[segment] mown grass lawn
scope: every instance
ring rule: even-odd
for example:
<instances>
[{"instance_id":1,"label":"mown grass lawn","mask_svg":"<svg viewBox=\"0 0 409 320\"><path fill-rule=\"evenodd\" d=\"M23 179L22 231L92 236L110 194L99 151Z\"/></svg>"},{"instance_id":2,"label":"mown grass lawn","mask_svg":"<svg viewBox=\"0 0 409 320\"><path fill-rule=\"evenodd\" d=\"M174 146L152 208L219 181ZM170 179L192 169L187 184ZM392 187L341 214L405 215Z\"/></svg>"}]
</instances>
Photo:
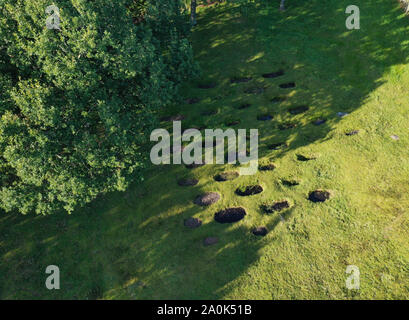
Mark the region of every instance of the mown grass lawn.
<instances>
[{"instance_id":1,"label":"mown grass lawn","mask_svg":"<svg viewBox=\"0 0 409 320\"><path fill-rule=\"evenodd\" d=\"M215 182L216 173L238 169L231 165L210 165L190 170L181 165L158 166L149 171L143 184L135 186L125 193L111 194L70 215L28 216L1 213L0 221L0 299L97 299L352 299L409 298L409 56L409 21L395 0L354 1L361 8L361 30L348 31L345 27L345 9L351 2L344 0L312 1L291 0L285 13L277 11L278 3L268 8L253 4L244 16L232 5L222 5L201 9L193 35L195 54L203 72L202 79L186 84L182 99L199 98L200 103L175 105L164 115L184 115L183 125L187 127L227 128L226 123L236 120L242 121L233 128L259 128L261 164L274 163L277 169L225 182ZM217 210L235 206L245 207L248 214L242 221L229 225L216 223L212 218ZM48 291L44 285L47 265L58 265L61 272L61 290ZM206 209L193 204L194 197L206 191L219 192L221 200ZM360 267L360 290L347 290L345 286L347 265ZM280 213L264 214L260 205L286 199L292 208ZM250 197L241 197L235 194L236 188L259 183L265 191ZM315 189L331 190L332 198L324 203L314 203L308 200L309 193ZM189 217L201 218L203 225L193 231L183 226L183 220ZM176 180L185 176L198 178L199 183L192 187L179 187ZM265 237L255 237L250 230L263 225L270 231ZM284 69L285 75L270 80L260 75ZM203 239L209 236L219 237L219 243L208 247L203 246ZM288 108L307 105L309 110L296 115L289 113ZM232 84L231 78L252 77L252 81ZM278 85L295 81L296 88L282 90ZM273 114L271 121L257 121L257 115ZM287 147L270 151L269 145L286 142ZM200 89L198 84L215 83L216 88ZM297 186L286 186L282 180L298 180ZM217 109L217 114L204 117L203 112ZM313 125L317 119L327 119L322 125ZM247 109L237 109L241 104L252 104ZM285 97L284 101L272 102L274 97ZM260 93L246 94L247 88ZM338 117L337 112L349 113L344 117ZM358 129L356 136L345 134ZM170 123L163 122L161 126L170 127ZM286 129L286 124L297 125Z\"/></svg>"}]
</instances>

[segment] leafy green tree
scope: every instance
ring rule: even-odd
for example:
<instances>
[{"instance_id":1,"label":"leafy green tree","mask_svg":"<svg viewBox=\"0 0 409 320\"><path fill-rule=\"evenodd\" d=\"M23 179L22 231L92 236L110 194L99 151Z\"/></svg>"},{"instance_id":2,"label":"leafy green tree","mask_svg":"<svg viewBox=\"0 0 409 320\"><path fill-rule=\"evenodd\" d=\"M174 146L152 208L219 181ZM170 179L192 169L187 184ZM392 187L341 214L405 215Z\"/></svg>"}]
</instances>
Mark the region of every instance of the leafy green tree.
<instances>
[{"instance_id":1,"label":"leafy green tree","mask_svg":"<svg viewBox=\"0 0 409 320\"><path fill-rule=\"evenodd\" d=\"M59 0L54 3L49 0L0 0L0 171L1 175L0 206L7 211L18 210L23 213L33 212L47 214L63 209L70 212L76 207L91 201L101 194L115 190L125 190L132 179L141 178L142 169L146 166L148 152L144 149L151 131L156 126L155 113L175 99L180 82L195 75L197 70L187 35L189 28L187 21L181 14L181 3L177 0ZM45 24L50 14L45 13L49 5L55 5L59 8L60 26L50 30Z\"/></svg>"}]
</instances>

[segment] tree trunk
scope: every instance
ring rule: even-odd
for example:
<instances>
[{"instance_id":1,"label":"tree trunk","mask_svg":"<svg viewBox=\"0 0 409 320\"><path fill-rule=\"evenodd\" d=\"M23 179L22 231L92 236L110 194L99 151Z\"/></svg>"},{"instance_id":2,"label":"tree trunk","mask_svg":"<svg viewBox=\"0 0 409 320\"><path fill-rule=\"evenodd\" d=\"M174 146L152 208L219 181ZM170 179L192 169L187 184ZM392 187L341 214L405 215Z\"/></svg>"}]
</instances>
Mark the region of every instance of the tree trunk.
<instances>
[{"instance_id":1,"label":"tree trunk","mask_svg":"<svg viewBox=\"0 0 409 320\"><path fill-rule=\"evenodd\" d=\"M280 9L281 11L285 11L285 0L281 0Z\"/></svg>"},{"instance_id":2,"label":"tree trunk","mask_svg":"<svg viewBox=\"0 0 409 320\"><path fill-rule=\"evenodd\" d=\"M196 0L191 0L191 25L194 26L197 24L196 18L196 14L197 2Z\"/></svg>"}]
</instances>

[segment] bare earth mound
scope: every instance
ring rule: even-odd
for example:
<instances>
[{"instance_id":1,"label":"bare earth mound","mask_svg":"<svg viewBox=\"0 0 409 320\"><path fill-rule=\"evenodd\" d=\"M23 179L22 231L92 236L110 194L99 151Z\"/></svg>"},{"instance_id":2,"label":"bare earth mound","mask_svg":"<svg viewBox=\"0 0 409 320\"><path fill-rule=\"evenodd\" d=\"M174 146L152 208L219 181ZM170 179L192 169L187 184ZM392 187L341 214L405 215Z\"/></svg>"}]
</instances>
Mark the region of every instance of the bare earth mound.
<instances>
[{"instance_id":1,"label":"bare earth mound","mask_svg":"<svg viewBox=\"0 0 409 320\"><path fill-rule=\"evenodd\" d=\"M217 237L209 237L205 238L203 242L204 246L208 246L216 244L219 240Z\"/></svg>"},{"instance_id":2,"label":"bare earth mound","mask_svg":"<svg viewBox=\"0 0 409 320\"><path fill-rule=\"evenodd\" d=\"M200 227L202 225L202 221L201 220L197 218L191 218L193 217L186 219L184 222L184 226L185 226L192 229Z\"/></svg>"},{"instance_id":3,"label":"bare earth mound","mask_svg":"<svg viewBox=\"0 0 409 320\"><path fill-rule=\"evenodd\" d=\"M202 195L197 196L195 200L194 201L195 204L201 206L208 206L215 203L220 199L220 195L218 193L214 192L209 192Z\"/></svg>"}]
</instances>

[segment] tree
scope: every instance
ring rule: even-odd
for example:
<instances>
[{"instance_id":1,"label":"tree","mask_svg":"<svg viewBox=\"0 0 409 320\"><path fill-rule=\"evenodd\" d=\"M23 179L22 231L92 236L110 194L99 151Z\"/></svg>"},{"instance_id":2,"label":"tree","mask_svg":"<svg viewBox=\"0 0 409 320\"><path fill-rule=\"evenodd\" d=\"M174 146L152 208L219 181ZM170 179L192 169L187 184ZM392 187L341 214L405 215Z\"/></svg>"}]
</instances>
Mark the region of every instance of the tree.
<instances>
[{"instance_id":1,"label":"tree","mask_svg":"<svg viewBox=\"0 0 409 320\"><path fill-rule=\"evenodd\" d=\"M196 70L191 47L186 37L189 28L181 14L181 2L176 0L58 0L61 28L49 30L46 26L47 15L45 10L50 4L50 0L0 0L0 206L7 211L18 210L23 213L34 212L41 214L51 213L61 209L71 212L75 208L93 200L100 194L115 190L125 190L132 179L140 178L149 153L144 150L149 134L156 124L155 113L175 99L180 82L196 74Z\"/></svg>"}]
</instances>

